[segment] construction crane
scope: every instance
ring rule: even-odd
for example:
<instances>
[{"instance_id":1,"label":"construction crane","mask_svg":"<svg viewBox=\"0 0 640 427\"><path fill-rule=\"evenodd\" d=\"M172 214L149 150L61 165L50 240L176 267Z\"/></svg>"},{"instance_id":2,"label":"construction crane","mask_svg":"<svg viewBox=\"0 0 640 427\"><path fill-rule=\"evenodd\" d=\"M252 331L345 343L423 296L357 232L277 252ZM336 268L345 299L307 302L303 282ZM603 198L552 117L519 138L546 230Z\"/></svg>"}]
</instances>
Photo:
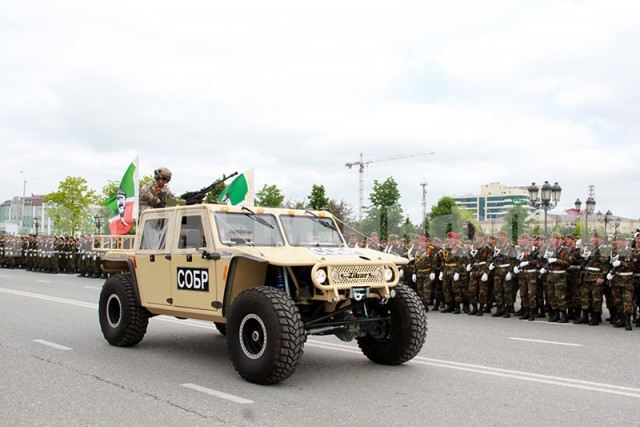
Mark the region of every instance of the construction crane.
<instances>
[{"instance_id":1,"label":"construction crane","mask_svg":"<svg viewBox=\"0 0 640 427\"><path fill-rule=\"evenodd\" d=\"M359 220L362 221L364 214L363 210L364 208L364 172L365 166L372 163L397 160L427 155L436 154L433 152L427 152L423 153L419 153L408 155L397 155L384 158L365 161L364 162L363 153L360 153L360 161L349 162L344 165L350 169L354 166L359 166Z\"/></svg>"}]
</instances>

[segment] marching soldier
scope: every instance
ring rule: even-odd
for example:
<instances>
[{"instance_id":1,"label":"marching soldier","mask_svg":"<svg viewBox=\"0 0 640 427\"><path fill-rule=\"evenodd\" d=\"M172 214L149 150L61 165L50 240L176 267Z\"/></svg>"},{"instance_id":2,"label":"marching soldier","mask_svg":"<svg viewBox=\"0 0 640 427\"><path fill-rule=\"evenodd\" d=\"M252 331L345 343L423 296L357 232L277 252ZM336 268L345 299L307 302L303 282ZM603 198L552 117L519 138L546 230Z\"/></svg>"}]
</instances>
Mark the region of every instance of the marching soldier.
<instances>
[{"instance_id":1,"label":"marching soldier","mask_svg":"<svg viewBox=\"0 0 640 427\"><path fill-rule=\"evenodd\" d=\"M602 321L602 311L604 287L607 266L609 262L608 258L607 249L603 244L603 240L599 233L594 231L588 247L584 249L583 256L585 259L585 267L584 284L582 287L582 296L581 300L582 316L579 320L573 323L580 324L588 324L592 326L599 325ZM587 317L590 312L590 318Z\"/></svg>"},{"instance_id":2,"label":"marching soldier","mask_svg":"<svg viewBox=\"0 0 640 427\"><path fill-rule=\"evenodd\" d=\"M541 271L542 274L548 273L547 279L547 283L549 291L549 301L551 308L551 312L548 321L553 322L567 323L568 319L567 315L566 280L567 267L570 265L569 257L569 253L563 243L562 234L555 232L551 236L550 247L548 251L547 264Z\"/></svg>"},{"instance_id":3,"label":"marching soldier","mask_svg":"<svg viewBox=\"0 0 640 427\"><path fill-rule=\"evenodd\" d=\"M485 241L485 235L481 230L476 234L475 243L469 254L471 259L467 267L467 271L469 271L469 300L471 308L468 314L482 316L484 307L487 303L489 271L488 267L493 255L493 247L489 246Z\"/></svg>"},{"instance_id":4,"label":"marching soldier","mask_svg":"<svg viewBox=\"0 0 640 427\"><path fill-rule=\"evenodd\" d=\"M582 261L581 250L577 247L575 235L570 234L565 237L565 243L569 256L569 264L567 268L567 273L566 277L567 285L567 294L568 316L568 320L576 320L581 317L580 313L581 307L580 301L581 287L581 279Z\"/></svg>"},{"instance_id":5,"label":"marching soldier","mask_svg":"<svg viewBox=\"0 0 640 427\"><path fill-rule=\"evenodd\" d=\"M460 242L460 235L456 233L450 232L447 235L447 240L441 252L441 258L443 265L443 270L439 276L443 283L443 289L445 300L447 307L443 312L452 312L455 314L460 314L460 304L464 301L467 291L466 272L466 266L468 262L467 252L464 247Z\"/></svg>"},{"instance_id":6,"label":"marching soldier","mask_svg":"<svg viewBox=\"0 0 640 427\"><path fill-rule=\"evenodd\" d=\"M436 251L435 247L431 245L429 239L424 236L420 236L419 250L415 257L416 281L416 285L418 290L418 294L421 298L426 311L429 312L428 305L432 303L433 295L433 281L431 277L434 259L436 255Z\"/></svg>"},{"instance_id":7,"label":"marching soldier","mask_svg":"<svg viewBox=\"0 0 640 427\"><path fill-rule=\"evenodd\" d=\"M624 325L626 330L632 330L631 321L631 317L634 311L633 301L634 297L634 282L633 275L638 263L637 254L632 251L626 244L626 239L621 236L615 236L615 254L611 259L612 270L607 274L607 278L612 286L613 299L616 306L616 319L613 326L620 327Z\"/></svg>"},{"instance_id":8,"label":"marching soldier","mask_svg":"<svg viewBox=\"0 0 640 427\"><path fill-rule=\"evenodd\" d=\"M513 307L515 296L513 290L512 269L516 260L517 252L514 246L508 239L507 233L502 230L498 233L498 241L495 248L493 260L488 268L494 272L494 294L497 307L496 311L491 317L501 317L510 318L510 313Z\"/></svg>"}]
</instances>

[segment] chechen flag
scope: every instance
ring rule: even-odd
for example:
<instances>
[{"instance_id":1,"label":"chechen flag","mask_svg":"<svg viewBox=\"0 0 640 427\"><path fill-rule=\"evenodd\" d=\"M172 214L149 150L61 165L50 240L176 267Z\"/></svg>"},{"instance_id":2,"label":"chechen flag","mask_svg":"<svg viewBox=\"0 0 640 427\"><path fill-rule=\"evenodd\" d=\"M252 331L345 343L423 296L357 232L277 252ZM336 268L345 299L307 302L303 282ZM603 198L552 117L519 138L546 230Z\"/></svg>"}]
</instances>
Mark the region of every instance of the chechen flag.
<instances>
[{"instance_id":1,"label":"chechen flag","mask_svg":"<svg viewBox=\"0 0 640 427\"><path fill-rule=\"evenodd\" d=\"M234 179L222 192L219 197L219 202L235 205L245 205L249 206L253 205L253 172L248 170Z\"/></svg>"},{"instance_id":2,"label":"chechen flag","mask_svg":"<svg viewBox=\"0 0 640 427\"><path fill-rule=\"evenodd\" d=\"M117 194L105 200L105 205L113 212L114 216L109 219L109 229L112 235L122 235L127 233L131 229L134 218L137 218L138 204L138 194L139 190L137 185L138 179L138 160L137 156L127 169L120 183Z\"/></svg>"}]
</instances>

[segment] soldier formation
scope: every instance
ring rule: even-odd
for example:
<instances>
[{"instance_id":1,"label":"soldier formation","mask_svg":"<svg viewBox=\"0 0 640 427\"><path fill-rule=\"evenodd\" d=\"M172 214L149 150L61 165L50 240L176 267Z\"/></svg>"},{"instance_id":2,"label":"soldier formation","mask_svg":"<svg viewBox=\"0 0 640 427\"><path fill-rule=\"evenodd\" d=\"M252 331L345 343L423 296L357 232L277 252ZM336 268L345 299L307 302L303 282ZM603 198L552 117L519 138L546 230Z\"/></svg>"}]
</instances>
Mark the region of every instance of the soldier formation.
<instances>
[{"instance_id":1,"label":"soldier formation","mask_svg":"<svg viewBox=\"0 0 640 427\"><path fill-rule=\"evenodd\" d=\"M101 252L92 247L92 239L88 234L78 238L57 236L36 236L32 235L21 237L0 235L0 267L5 268L20 268L32 271L56 274L58 273L77 274L81 277L105 278L100 266Z\"/></svg>"},{"instance_id":2,"label":"soldier formation","mask_svg":"<svg viewBox=\"0 0 640 427\"><path fill-rule=\"evenodd\" d=\"M638 309L640 305L640 232L636 232L633 239L615 235L612 245L605 244L602 236L595 231L586 245L573 235L553 233L547 242L544 236L519 235L517 244L513 244L506 233L502 231L495 236L477 232L474 242L463 242L460 235L452 232L448 233L444 242L437 238L431 239L425 236L418 236L407 245L401 241L397 245L397 236L390 236L389 243L379 242L375 234L357 246L373 248L407 257L410 261L404 272L404 281L419 294L427 311L431 310L457 314L466 313L470 315L509 318L513 316L526 320L546 319L551 322L597 325L602 323L603 308L607 307L610 317L604 320L615 326L631 330L633 321L640 328ZM520 310L515 310L518 301Z\"/></svg>"}]
</instances>

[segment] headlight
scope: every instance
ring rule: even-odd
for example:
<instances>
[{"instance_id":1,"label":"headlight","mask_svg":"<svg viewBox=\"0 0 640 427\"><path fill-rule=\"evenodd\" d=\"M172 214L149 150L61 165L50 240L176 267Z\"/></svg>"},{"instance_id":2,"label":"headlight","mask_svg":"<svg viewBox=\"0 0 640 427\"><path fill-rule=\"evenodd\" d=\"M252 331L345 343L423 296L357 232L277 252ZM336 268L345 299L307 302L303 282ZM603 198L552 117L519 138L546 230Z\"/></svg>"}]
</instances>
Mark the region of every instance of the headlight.
<instances>
[{"instance_id":1,"label":"headlight","mask_svg":"<svg viewBox=\"0 0 640 427\"><path fill-rule=\"evenodd\" d=\"M323 269L318 269L315 274L317 282L321 284L325 282L327 278L327 275L325 270Z\"/></svg>"},{"instance_id":2,"label":"headlight","mask_svg":"<svg viewBox=\"0 0 640 427\"><path fill-rule=\"evenodd\" d=\"M385 272L384 270L385 275L385 279L388 283L389 282L393 280L393 271L391 268L387 267L385 267Z\"/></svg>"}]
</instances>

